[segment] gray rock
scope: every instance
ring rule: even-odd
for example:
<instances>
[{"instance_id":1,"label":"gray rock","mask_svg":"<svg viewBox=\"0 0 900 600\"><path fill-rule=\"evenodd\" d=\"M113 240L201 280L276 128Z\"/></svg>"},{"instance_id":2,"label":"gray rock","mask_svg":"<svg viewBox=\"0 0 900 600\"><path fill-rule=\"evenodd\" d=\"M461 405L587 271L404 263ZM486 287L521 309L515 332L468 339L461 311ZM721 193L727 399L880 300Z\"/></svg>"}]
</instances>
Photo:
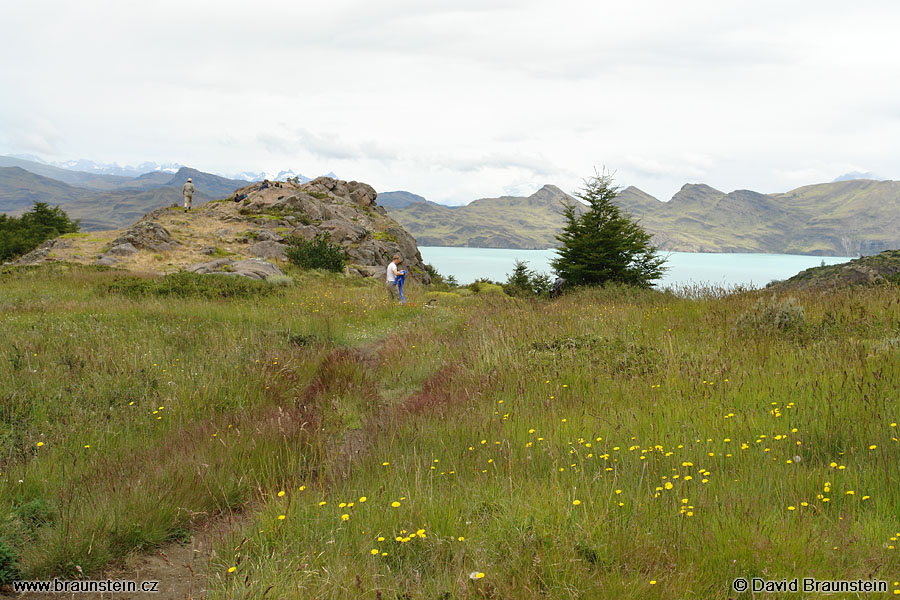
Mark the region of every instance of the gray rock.
<instances>
[{"instance_id":1,"label":"gray rock","mask_svg":"<svg viewBox=\"0 0 900 600\"><path fill-rule=\"evenodd\" d=\"M262 229L255 232L256 234L256 240L261 242L264 241L274 241L279 242L283 240L282 236L274 232Z\"/></svg>"},{"instance_id":2,"label":"gray rock","mask_svg":"<svg viewBox=\"0 0 900 600\"><path fill-rule=\"evenodd\" d=\"M127 242L112 246L107 253L116 256L125 256L132 255L138 252L138 249L134 247L131 243L127 243Z\"/></svg>"},{"instance_id":3,"label":"gray rock","mask_svg":"<svg viewBox=\"0 0 900 600\"><path fill-rule=\"evenodd\" d=\"M202 274L206 274L215 272L221 269L225 265L230 265L233 261L226 258L221 258L209 262L192 265L185 268L186 271Z\"/></svg>"},{"instance_id":4,"label":"gray rock","mask_svg":"<svg viewBox=\"0 0 900 600\"><path fill-rule=\"evenodd\" d=\"M348 221L334 219L322 222L319 226L319 229L329 232L332 241L343 244L355 242L365 238L367 232L365 228Z\"/></svg>"},{"instance_id":5,"label":"gray rock","mask_svg":"<svg viewBox=\"0 0 900 600\"><path fill-rule=\"evenodd\" d=\"M247 249L248 254L262 258L285 260L286 245L275 241L262 241L254 244Z\"/></svg>"},{"instance_id":6,"label":"gray rock","mask_svg":"<svg viewBox=\"0 0 900 600\"><path fill-rule=\"evenodd\" d=\"M215 247L206 247L199 250L199 254L209 255L213 254L217 251Z\"/></svg>"},{"instance_id":7,"label":"gray rock","mask_svg":"<svg viewBox=\"0 0 900 600\"><path fill-rule=\"evenodd\" d=\"M130 244L137 249L147 249L155 251L169 251L180 244L172 238L169 232L163 226L156 222L151 220L141 220L112 242L113 247L124 244Z\"/></svg>"},{"instance_id":8,"label":"gray rock","mask_svg":"<svg viewBox=\"0 0 900 600\"><path fill-rule=\"evenodd\" d=\"M53 260L49 258L50 251L54 250L63 249L71 246L71 242L58 238L47 241L40 245L39 247L11 262L14 265L31 265Z\"/></svg>"},{"instance_id":9,"label":"gray rock","mask_svg":"<svg viewBox=\"0 0 900 600\"><path fill-rule=\"evenodd\" d=\"M256 259L240 260L236 261L228 258L221 258L209 262L196 264L186 268L187 271L202 274L222 274L246 277L251 279L264 280L271 275L284 275L283 270L271 263Z\"/></svg>"},{"instance_id":10,"label":"gray rock","mask_svg":"<svg viewBox=\"0 0 900 600\"><path fill-rule=\"evenodd\" d=\"M110 266L118 263L114 257L108 256L103 256L96 261L96 264L101 265Z\"/></svg>"},{"instance_id":11,"label":"gray rock","mask_svg":"<svg viewBox=\"0 0 900 600\"><path fill-rule=\"evenodd\" d=\"M234 261L231 265L235 274L253 279L265 280L269 275L284 275L284 272L277 266L271 263L261 260L250 259L246 260Z\"/></svg>"},{"instance_id":12,"label":"gray rock","mask_svg":"<svg viewBox=\"0 0 900 600\"><path fill-rule=\"evenodd\" d=\"M312 226L302 226L293 230L290 235L293 236L301 237L304 239L309 240L313 238L319 231L316 227Z\"/></svg>"}]
</instances>

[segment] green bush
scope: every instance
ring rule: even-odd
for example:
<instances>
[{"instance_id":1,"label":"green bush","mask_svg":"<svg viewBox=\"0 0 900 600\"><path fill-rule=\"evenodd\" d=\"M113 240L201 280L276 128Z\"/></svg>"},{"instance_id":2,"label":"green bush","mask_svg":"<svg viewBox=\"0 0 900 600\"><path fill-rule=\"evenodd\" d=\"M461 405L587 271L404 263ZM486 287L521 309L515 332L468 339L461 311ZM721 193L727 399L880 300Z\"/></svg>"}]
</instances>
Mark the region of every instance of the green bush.
<instances>
[{"instance_id":1,"label":"green bush","mask_svg":"<svg viewBox=\"0 0 900 600\"><path fill-rule=\"evenodd\" d=\"M342 246L331 241L328 233L322 232L315 235L313 239L307 240L297 236L290 237L284 241L287 245L286 256L291 263L305 269L323 269L328 271L339 272L343 271L346 263L346 257Z\"/></svg>"},{"instance_id":2,"label":"green bush","mask_svg":"<svg viewBox=\"0 0 900 600\"><path fill-rule=\"evenodd\" d=\"M767 303L763 298L759 298L752 308L742 314L737 320L736 325L739 329L754 332L798 332L805 326L806 321L803 307L792 297L779 300L774 294Z\"/></svg>"},{"instance_id":3,"label":"green bush","mask_svg":"<svg viewBox=\"0 0 900 600\"><path fill-rule=\"evenodd\" d=\"M294 285L294 280L292 277L285 275L271 275L266 278L266 282L274 286L288 287Z\"/></svg>"},{"instance_id":4,"label":"green bush","mask_svg":"<svg viewBox=\"0 0 900 600\"><path fill-rule=\"evenodd\" d=\"M148 279L131 276L117 278L102 286L101 290L106 293L116 294L134 298L154 296L165 297L197 297L211 299L228 299L266 296L277 292L281 288L262 281L253 280L242 277L207 274L202 275L185 271L180 271L157 279Z\"/></svg>"}]
</instances>

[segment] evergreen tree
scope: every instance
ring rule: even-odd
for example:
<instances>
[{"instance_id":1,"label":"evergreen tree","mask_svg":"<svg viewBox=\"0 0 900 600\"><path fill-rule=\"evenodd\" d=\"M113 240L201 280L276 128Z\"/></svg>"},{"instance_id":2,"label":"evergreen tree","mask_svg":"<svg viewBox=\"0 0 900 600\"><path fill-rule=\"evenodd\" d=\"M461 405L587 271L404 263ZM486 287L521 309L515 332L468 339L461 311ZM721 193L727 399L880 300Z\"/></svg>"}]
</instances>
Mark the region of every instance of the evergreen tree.
<instances>
[{"instance_id":1,"label":"evergreen tree","mask_svg":"<svg viewBox=\"0 0 900 600\"><path fill-rule=\"evenodd\" d=\"M575 204L564 205L563 215L567 224L556 238L561 244L557 251L559 257L550 262L558 275L572 285L592 285L614 282L649 287L653 281L659 279L664 271L665 258L657 255L657 248L651 244L651 236L634 220L613 203L620 189L612 184L612 176L604 172L587 179L583 189L574 195L588 204L580 215Z\"/></svg>"}]
</instances>

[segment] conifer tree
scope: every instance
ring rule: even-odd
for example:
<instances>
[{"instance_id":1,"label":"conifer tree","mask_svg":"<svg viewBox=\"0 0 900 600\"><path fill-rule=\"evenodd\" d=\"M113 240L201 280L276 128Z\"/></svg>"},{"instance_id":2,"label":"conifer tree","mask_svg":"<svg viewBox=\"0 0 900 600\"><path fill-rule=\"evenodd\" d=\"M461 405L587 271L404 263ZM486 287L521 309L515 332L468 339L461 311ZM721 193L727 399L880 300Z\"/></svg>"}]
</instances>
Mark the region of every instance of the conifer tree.
<instances>
[{"instance_id":1,"label":"conifer tree","mask_svg":"<svg viewBox=\"0 0 900 600\"><path fill-rule=\"evenodd\" d=\"M605 173L596 173L587 179L583 189L573 195L587 203L581 212L576 204L564 204L563 214L566 223L563 229L555 238L561 243L557 251L559 257L550 262L558 275L573 285L594 285L612 282L648 287L663 275L665 259L657 254L657 248L651 242L651 236L634 220L613 203L620 189L612 184L612 175Z\"/></svg>"}]
</instances>

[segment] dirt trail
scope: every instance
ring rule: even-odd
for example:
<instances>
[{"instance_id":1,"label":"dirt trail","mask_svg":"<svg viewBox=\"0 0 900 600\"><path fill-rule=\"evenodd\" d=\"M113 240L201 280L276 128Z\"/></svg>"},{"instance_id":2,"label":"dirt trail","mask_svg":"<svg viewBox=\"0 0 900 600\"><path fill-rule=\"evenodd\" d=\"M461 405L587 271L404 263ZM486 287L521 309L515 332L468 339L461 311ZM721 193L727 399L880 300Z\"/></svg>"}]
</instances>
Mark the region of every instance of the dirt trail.
<instances>
[{"instance_id":1,"label":"dirt trail","mask_svg":"<svg viewBox=\"0 0 900 600\"><path fill-rule=\"evenodd\" d=\"M124 566L87 578L93 580L129 580L139 582L158 581L157 593L27 593L16 595L10 594L5 597L26 598L30 600L61 600L65 599L82 600L93 599L104 600L199 600L206 597L208 577L215 547L223 541L232 530L238 529L245 519L239 514L218 519L193 532L189 543L174 542L164 545L148 554L136 555L127 560Z\"/></svg>"},{"instance_id":2,"label":"dirt trail","mask_svg":"<svg viewBox=\"0 0 900 600\"><path fill-rule=\"evenodd\" d=\"M149 553L130 557L122 567L110 570L91 578L98 580L104 579L141 581L159 581L158 593L111 593L97 594L37 593L2 596L38 600L63 599L84 600L91 597L100 600L198 600L206 598L211 562L215 555L214 549L226 540L248 520L253 511L249 510L241 514L234 514L216 519L195 530L189 543L171 542ZM436 399L436 382L444 383L450 373L445 369L441 369L425 382L417 393L406 397L403 402L387 402L376 385L371 386L373 395L378 396L378 406L367 418L367 426L347 433L335 446L334 461L353 461L364 455L370 443L370 438L400 415L420 412L424 408L443 408L445 398ZM330 379L335 362L349 361L360 365L367 373L371 373L373 385L382 364L381 354L391 341L391 337L353 349L335 349L323 363L319 372L307 385L304 392L310 401L341 383Z\"/></svg>"}]
</instances>

